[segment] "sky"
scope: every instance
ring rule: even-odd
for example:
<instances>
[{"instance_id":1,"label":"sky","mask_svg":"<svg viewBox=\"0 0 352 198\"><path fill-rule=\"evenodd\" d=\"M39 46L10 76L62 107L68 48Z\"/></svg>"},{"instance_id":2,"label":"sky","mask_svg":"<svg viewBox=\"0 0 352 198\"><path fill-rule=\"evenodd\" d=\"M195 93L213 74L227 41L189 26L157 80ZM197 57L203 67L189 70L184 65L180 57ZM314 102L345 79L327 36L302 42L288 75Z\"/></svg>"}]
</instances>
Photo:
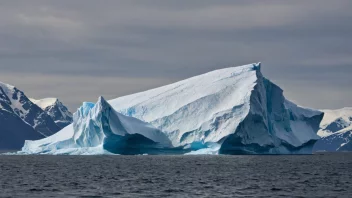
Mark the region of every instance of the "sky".
<instances>
[{"instance_id":1,"label":"sky","mask_svg":"<svg viewBox=\"0 0 352 198\"><path fill-rule=\"evenodd\" d=\"M193 0L187 1L151 0L110 0L100 1L94 0L24 1L0 1L0 81L14 85L33 98L57 97L73 111L84 101L96 101L100 95L110 99L160 86L217 69L257 62L261 62L263 75L283 88L286 97L300 105L321 109L331 109L352 106L352 24L352 0L297 0L293 1L271 0L250 1L246 0Z\"/></svg>"}]
</instances>

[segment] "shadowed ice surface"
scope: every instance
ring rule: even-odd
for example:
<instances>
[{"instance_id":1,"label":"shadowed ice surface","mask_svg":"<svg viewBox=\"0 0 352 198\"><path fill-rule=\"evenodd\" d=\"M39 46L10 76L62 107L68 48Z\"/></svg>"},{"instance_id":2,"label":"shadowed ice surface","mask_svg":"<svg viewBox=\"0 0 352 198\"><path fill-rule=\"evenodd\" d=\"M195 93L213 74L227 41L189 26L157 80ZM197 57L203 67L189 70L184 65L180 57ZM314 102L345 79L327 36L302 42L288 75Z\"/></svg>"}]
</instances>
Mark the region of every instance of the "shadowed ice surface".
<instances>
[{"instance_id":1,"label":"shadowed ice surface","mask_svg":"<svg viewBox=\"0 0 352 198\"><path fill-rule=\"evenodd\" d=\"M297 197L352 197L352 153L327 154L291 156L149 156L0 156L0 197L127 197L266 197L270 196Z\"/></svg>"}]
</instances>

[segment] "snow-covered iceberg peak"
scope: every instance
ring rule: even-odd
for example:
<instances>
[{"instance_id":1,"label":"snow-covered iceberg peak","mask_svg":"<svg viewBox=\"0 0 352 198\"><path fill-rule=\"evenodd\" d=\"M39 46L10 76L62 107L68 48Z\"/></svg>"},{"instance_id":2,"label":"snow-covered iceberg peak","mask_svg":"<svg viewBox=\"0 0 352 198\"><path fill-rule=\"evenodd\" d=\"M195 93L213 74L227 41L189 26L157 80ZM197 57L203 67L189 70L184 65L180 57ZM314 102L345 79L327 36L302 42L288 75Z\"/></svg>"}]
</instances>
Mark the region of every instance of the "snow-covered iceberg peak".
<instances>
[{"instance_id":1,"label":"snow-covered iceberg peak","mask_svg":"<svg viewBox=\"0 0 352 198\"><path fill-rule=\"evenodd\" d=\"M259 71L261 71L261 62L257 62L259 63L253 63L253 69Z\"/></svg>"},{"instance_id":2,"label":"snow-covered iceberg peak","mask_svg":"<svg viewBox=\"0 0 352 198\"><path fill-rule=\"evenodd\" d=\"M257 80L258 64L252 64L244 66L228 68L217 70L172 84L143 92L121 97L110 101L109 102L117 111L125 115L134 117L149 123L161 130L169 136L174 146L183 146L195 142L217 142L233 132L233 131L244 118L248 112L250 107L250 96Z\"/></svg>"},{"instance_id":3,"label":"snow-covered iceberg peak","mask_svg":"<svg viewBox=\"0 0 352 198\"><path fill-rule=\"evenodd\" d=\"M103 128L102 117L107 112L103 112L109 108L109 105L105 105L105 100L101 97L96 104L88 102L84 102L83 104L77 111L73 116L73 121L74 139L75 143L81 147L94 147L102 145L104 136Z\"/></svg>"},{"instance_id":4,"label":"snow-covered iceberg peak","mask_svg":"<svg viewBox=\"0 0 352 198\"><path fill-rule=\"evenodd\" d=\"M74 114L74 120L73 124L74 134L74 142L81 147L94 147L102 144L107 149L111 149L115 150L124 146L125 146L125 141L129 141L134 138L138 138L142 141L145 137L146 142L154 143L161 147L170 146L170 143L167 137L159 130L144 122L132 117L128 117L116 112L104 98L100 97L98 101L93 107L91 103L84 103L82 107ZM143 142L138 143L143 144Z\"/></svg>"},{"instance_id":5,"label":"snow-covered iceberg peak","mask_svg":"<svg viewBox=\"0 0 352 198\"><path fill-rule=\"evenodd\" d=\"M312 154L312 147L318 138L316 134L319 128L319 124L323 116L323 112L300 107L285 99L282 89L265 78L261 73L261 63L256 63L237 67L232 67L213 71L168 85L142 92L117 98L107 102L101 97L97 103L84 103L73 116L73 124L65 130L72 130L72 144L70 148L101 148L105 151L121 154L137 154L144 153L155 154L166 153L217 154ZM48 140L47 145L53 144Z\"/></svg>"}]
</instances>

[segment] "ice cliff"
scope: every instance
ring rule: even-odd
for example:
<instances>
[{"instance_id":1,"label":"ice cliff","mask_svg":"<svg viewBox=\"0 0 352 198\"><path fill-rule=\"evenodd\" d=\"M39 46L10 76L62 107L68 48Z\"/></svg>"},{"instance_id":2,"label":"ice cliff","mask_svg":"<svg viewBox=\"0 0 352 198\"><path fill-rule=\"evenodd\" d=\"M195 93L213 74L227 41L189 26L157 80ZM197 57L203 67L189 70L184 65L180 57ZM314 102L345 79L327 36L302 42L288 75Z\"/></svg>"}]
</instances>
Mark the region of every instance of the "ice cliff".
<instances>
[{"instance_id":1,"label":"ice cliff","mask_svg":"<svg viewBox=\"0 0 352 198\"><path fill-rule=\"evenodd\" d=\"M283 95L283 90L262 76L260 63L234 67L217 70L158 88L118 98L107 102L101 97L96 104L90 103L84 103L73 116L73 123L53 136L37 141L26 141L21 153L26 154L102 154L106 153L125 154L182 154L186 153L191 154L310 154L314 144L319 138L316 134L319 129L319 124L323 116L323 112L300 107L285 99Z\"/></svg>"}]
</instances>

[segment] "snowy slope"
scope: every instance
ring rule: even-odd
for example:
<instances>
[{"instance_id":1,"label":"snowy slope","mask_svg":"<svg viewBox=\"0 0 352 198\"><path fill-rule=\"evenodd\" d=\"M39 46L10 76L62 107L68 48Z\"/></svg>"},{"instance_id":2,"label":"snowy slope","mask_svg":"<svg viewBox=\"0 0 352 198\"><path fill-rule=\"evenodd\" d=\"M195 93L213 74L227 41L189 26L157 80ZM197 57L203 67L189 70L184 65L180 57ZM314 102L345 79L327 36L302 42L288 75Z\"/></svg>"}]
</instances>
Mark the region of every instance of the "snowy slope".
<instances>
[{"instance_id":1,"label":"snowy slope","mask_svg":"<svg viewBox=\"0 0 352 198\"><path fill-rule=\"evenodd\" d=\"M343 109L331 110L322 110L324 113L324 117L320 125L320 129L318 135L322 137L314 146L314 151L352 151L352 108L341 108Z\"/></svg>"},{"instance_id":2,"label":"snowy slope","mask_svg":"<svg viewBox=\"0 0 352 198\"><path fill-rule=\"evenodd\" d=\"M314 151L327 151L331 152L338 151L352 151L352 126L350 126L343 129L328 136L322 137L322 139L318 140L314 147Z\"/></svg>"},{"instance_id":3,"label":"snowy slope","mask_svg":"<svg viewBox=\"0 0 352 198\"><path fill-rule=\"evenodd\" d=\"M31 139L33 140L42 138L46 136L49 136L56 132L60 130L60 129L51 118L42 110L38 106L34 104L26 97L24 93L13 86L0 82L0 132L1 136L0 145L0 149L10 148L13 149L20 149L26 139Z\"/></svg>"},{"instance_id":4,"label":"snowy slope","mask_svg":"<svg viewBox=\"0 0 352 198\"><path fill-rule=\"evenodd\" d=\"M296 105L286 100L281 89L263 77L260 71L260 64L251 64L246 66L228 68L217 70L172 84L143 92L121 97L110 101L108 106L102 99L96 104L85 103L81 109L74 115L73 123L57 134L70 133L73 137L58 140L50 137L40 141L28 141L23 149L23 153L40 153L61 154L66 152L72 155L72 149L77 153L83 153L76 150L88 150L91 154L93 148L97 148L96 153L103 153L101 149L108 152L123 154L157 153L180 153L241 154L304 154L312 152L312 147L318 138L317 133L323 114L319 111L303 108ZM97 108L101 105L110 111Z\"/></svg>"},{"instance_id":5,"label":"snowy slope","mask_svg":"<svg viewBox=\"0 0 352 198\"><path fill-rule=\"evenodd\" d=\"M46 98L38 100L34 99L30 99L32 102L38 106L48 114L55 122L60 128L63 128L72 123L72 113L68 110L66 106L65 106L56 98Z\"/></svg>"},{"instance_id":6,"label":"snowy slope","mask_svg":"<svg viewBox=\"0 0 352 198\"><path fill-rule=\"evenodd\" d=\"M178 146L193 142L202 140L212 142L217 142L223 137L232 133L233 131L225 129L237 126L244 118L247 114L249 110L249 98L257 80L255 67L251 65L246 67L230 68L218 70L188 79L169 85L148 91L121 97L109 102L116 110L125 115L134 117L150 123L159 128L170 136L176 136L172 138L174 146ZM214 133L204 134L212 128L218 128L219 133ZM231 118L223 120L227 122L221 123L221 115L227 115ZM218 122L217 126L213 126L214 121Z\"/></svg>"},{"instance_id":7,"label":"snowy slope","mask_svg":"<svg viewBox=\"0 0 352 198\"><path fill-rule=\"evenodd\" d=\"M119 112L148 122L168 135L175 147L182 146L189 146L195 149L207 147L213 143L221 144L220 153L282 153L305 152L304 148L310 148L318 138L316 134L322 116L322 112L299 107L287 101L284 97L280 88L263 77L260 71L260 64L252 64L243 66L221 69L152 90L118 98L109 102Z\"/></svg>"},{"instance_id":8,"label":"snowy slope","mask_svg":"<svg viewBox=\"0 0 352 198\"><path fill-rule=\"evenodd\" d=\"M324 117L320 125L320 129L318 133L319 136L324 137L339 131L343 129L352 125L352 108L346 108L348 107L340 109L334 110L322 110L324 113Z\"/></svg>"},{"instance_id":9,"label":"snowy slope","mask_svg":"<svg viewBox=\"0 0 352 198\"><path fill-rule=\"evenodd\" d=\"M8 104L19 117L25 122L31 126L37 131L41 134L45 136L49 136L60 130L60 127L58 127L49 115L48 115L40 108L28 99L26 95L15 87L4 83L0 82L0 100L4 103Z\"/></svg>"},{"instance_id":10,"label":"snowy slope","mask_svg":"<svg viewBox=\"0 0 352 198\"><path fill-rule=\"evenodd\" d=\"M25 140L35 140L40 139L45 137L33 129L30 125L23 121L13 110L10 105L5 102L0 98L0 150L15 150L20 149L23 145Z\"/></svg>"}]
</instances>

